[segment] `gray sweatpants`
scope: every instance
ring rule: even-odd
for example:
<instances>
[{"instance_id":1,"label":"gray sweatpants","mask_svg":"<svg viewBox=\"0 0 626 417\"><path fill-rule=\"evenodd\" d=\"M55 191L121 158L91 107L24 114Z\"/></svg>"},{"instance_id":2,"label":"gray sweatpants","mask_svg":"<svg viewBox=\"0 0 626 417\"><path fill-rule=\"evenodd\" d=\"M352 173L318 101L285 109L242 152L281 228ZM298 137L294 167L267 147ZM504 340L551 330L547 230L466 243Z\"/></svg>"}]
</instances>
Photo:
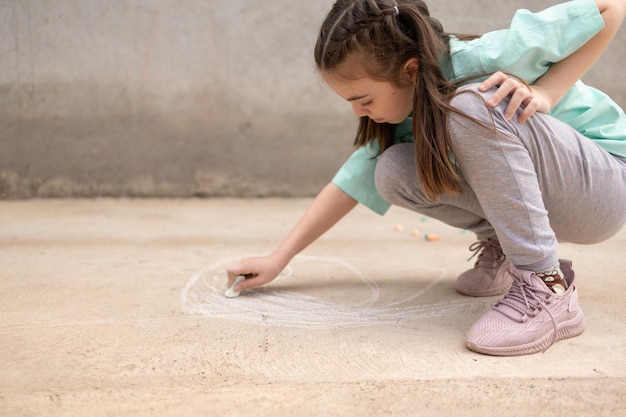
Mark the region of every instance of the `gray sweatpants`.
<instances>
[{"instance_id":1,"label":"gray sweatpants","mask_svg":"<svg viewBox=\"0 0 626 417\"><path fill-rule=\"evenodd\" d=\"M454 155L464 191L459 195L441 194L434 203L425 197L416 170L414 143L398 144L389 148L380 156L376 170L376 188L388 202L440 220L450 225L475 232L479 239L497 236L504 252L511 263L521 269L537 271L546 269L558 264L558 240L588 245L605 240L619 231L626 222L626 160L612 155L567 125L550 116L537 114L525 123L505 120L503 112L508 103L504 102L490 112L480 97L470 93L464 93L455 98L451 104L467 114L491 126L495 125L497 132L459 116L453 116L449 124ZM479 93L483 98L488 99L493 92ZM477 92L475 85L463 88Z\"/></svg>"}]
</instances>

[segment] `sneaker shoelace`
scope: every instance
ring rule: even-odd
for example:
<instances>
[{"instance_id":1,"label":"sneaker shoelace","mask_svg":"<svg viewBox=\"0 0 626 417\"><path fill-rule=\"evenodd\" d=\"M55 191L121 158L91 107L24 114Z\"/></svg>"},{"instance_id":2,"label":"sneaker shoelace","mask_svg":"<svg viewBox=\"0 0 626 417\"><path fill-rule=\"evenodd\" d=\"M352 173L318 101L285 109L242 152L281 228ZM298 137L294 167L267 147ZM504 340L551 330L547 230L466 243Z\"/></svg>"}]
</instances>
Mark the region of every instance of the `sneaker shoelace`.
<instances>
[{"instance_id":1,"label":"sneaker shoelace","mask_svg":"<svg viewBox=\"0 0 626 417\"><path fill-rule=\"evenodd\" d=\"M520 323L524 323L530 318L536 317L542 310L546 312L552 322L553 326L552 339L550 343L544 350L545 351L556 342L557 328L557 324L555 319L548 308L545 308L546 304L550 304L555 292L530 285L511 271L508 271L513 275L514 279L508 294L493 305L493 309L512 320Z\"/></svg>"},{"instance_id":2,"label":"sneaker shoelace","mask_svg":"<svg viewBox=\"0 0 626 417\"><path fill-rule=\"evenodd\" d=\"M478 256L475 264L475 268L481 267L490 268L495 268L499 262L501 262L505 257L502 251L499 241L494 239L488 239L475 242L469 247L469 250L474 253L468 258L468 261L477 256Z\"/></svg>"}]
</instances>

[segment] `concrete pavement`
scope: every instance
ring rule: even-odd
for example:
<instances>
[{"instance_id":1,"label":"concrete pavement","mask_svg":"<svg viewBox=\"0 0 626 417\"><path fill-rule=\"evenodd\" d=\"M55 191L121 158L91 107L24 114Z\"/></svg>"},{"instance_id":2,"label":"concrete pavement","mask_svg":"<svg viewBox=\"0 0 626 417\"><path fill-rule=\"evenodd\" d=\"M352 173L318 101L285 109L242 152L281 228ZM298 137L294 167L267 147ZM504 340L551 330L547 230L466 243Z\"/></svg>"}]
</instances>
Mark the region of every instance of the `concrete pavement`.
<instances>
[{"instance_id":1,"label":"concrete pavement","mask_svg":"<svg viewBox=\"0 0 626 417\"><path fill-rule=\"evenodd\" d=\"M309 203L308 199L123 200L121 199L0 201L0 416L244 416L498 416L503 415L618 416L626 409L625 259L626 229L605 243L592 246L563 245L560 256L573 259L587 328L581 336L557 343L544 353L524 357L496 358L473 353L463 348L464 332L496 300L465 297L453 291L454 278L472 264L466 261L473 236L395 207L382 219L361 206L295 260L271 285L230 300L224 297L225 266L243 257L269 252L285 235ZM422 237L429 232L439 234L439 240L429 242Z\"/></svg>"}]
</instances>

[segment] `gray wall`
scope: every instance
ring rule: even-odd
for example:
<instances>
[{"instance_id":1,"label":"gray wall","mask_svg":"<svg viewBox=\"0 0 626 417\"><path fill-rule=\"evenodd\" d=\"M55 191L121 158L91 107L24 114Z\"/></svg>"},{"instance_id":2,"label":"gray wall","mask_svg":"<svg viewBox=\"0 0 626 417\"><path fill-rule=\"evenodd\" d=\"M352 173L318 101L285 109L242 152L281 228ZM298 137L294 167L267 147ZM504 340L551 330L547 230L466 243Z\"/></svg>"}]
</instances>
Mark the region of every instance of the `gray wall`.
<instances>
[{"instance_id":1,"label":"gray wall","mask_svg":"<svg viewBox=\"0 0 626 417\"><path fill-rule=\"evenodd\" d=\"M316 75L311 57L318 26L333 0L294 1L278 0L46 0L0 0L0 198L87 196L301 196L314 194L328 181L349 154L356 122L348 105L332 94ZM479 33L507 26L514 9L522 7L537 11L558 1L430 0L431 10L451 32ZM626 31L622 29L613 44L585 80L611 94L622 106L626 106L626 85L624 77Z\"/></svg>"}]
</instances>

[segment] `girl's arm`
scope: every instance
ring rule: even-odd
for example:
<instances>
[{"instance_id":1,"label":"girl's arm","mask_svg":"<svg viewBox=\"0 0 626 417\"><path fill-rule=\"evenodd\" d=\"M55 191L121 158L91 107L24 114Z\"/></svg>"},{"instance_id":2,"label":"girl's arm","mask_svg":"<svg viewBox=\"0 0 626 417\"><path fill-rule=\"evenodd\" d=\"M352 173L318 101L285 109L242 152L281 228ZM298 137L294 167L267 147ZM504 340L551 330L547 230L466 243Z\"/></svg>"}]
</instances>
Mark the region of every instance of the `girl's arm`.
<instances>
[{"instance_id":1,"label":"girl's arm","mask_svg":"<svg viewBox=\"0 0 626 417\"><path fill-rule=\"evenodd\" d=\"M505 112L505 116L510 120L521 105L526 106L518 118L521 123L526 120L537 111L546 113L560 101L566 93L593 65L606 49L614 37L626 16L626 0L595 0L596 4L605 24L603 29L575 52L559 62L552 65L549 70L528 89L525 85L501 72L497 72L482 83L481 90L485 91L495 86L500 86L488 104L495 107L501 100L510 95L510 102Z\"/></svg>"},{"instance_id":2,"label":"girl's arm","mask_svg":"<svg viewBox=\"0 0 626 417\"><path fill-rule=\"evenodd\" d=\"M605 24L604 28L583 46L567 58L551 66L547 73L537 80L534 85L542 90L548 102L550 109L556 105L575 82L581 78L593 65L606 49L614 37L626 16L626 0L595 0Z\"/></svg>"},{"instance_id":3,"label":"girl's arm","mask_svg":"<svg viewBox=\"0 0 626 417\"><path fill-rule=\"evenodd\" d=\"M236 286L235 291L240 291L269 283L284 269L293 257L316 240L353 209L357 205L357 201L353 199L331 182L325 186L287 236L272 253L266 256L244 259L238 264L227 268L228 280L229 287L237 275L249 275L250 277Z\"/></svg>"}]
</instances>

